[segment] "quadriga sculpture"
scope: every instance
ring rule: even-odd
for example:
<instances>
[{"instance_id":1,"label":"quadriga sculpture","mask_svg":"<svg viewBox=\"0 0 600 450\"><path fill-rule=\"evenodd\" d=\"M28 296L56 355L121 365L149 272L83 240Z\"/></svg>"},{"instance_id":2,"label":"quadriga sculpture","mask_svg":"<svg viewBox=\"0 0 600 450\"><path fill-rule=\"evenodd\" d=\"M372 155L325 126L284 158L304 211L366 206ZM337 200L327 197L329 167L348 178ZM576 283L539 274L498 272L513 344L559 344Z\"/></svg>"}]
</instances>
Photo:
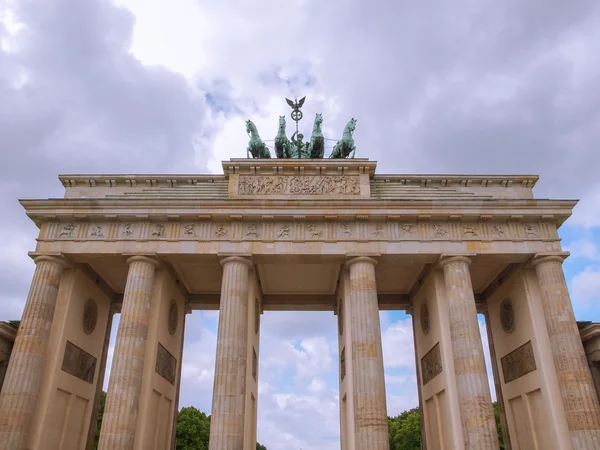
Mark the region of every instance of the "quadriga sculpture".
<instances>
[{"instance_id":1,"label":"quadriga sculpture","mask_svg":"<svg viewBox=\"0 0 600 450\"><path fill-rule=\"evenodd\" d=\"M321 126L323 121L322 114L317 113L315 119L312 132L311 138L308 144L308 153L310 158L316 159L320 159L324 157L324 137L322 133Z\"/></svg>"},{"instance_id":2,"label":"quadriga sculpture","mask_svg":"<svg viewBox=\"0 0 600 450\"><path fill-rule=\"evenodd\" d=\"M351 158L354 158L356 147L352 136L354 131L356 127L356 119L352 118L347 124L343 132L342 139L335 145L331 154L329 158L339 159L346 158L352 153Z\"/></svg>"},{"instance_id":3,"label":"quadriga sculpture","mask_svg":"<svg viewBox=\"0 0 600 450\"><path fill-rule=\"evenodd\" d=\"M286 134L286 123L285 116L279 116L279 126L277 135L274 140L276 157L279 158L292 158L292 145Z\"/></svg>"},{"instance_id":4,"label":"quadriga sculpture","mask_svg":"<svg viewBox=\"0 0 600 450\"><path fill-rule=\"evenodd\" d=\"M260 137L255 124L250 120L246 120L246 130L250 137L247 149L247 155L248 159L252 154L252 158L271 158L271 156L268 148L263 142Z\"/></svg>"}]
</instances>

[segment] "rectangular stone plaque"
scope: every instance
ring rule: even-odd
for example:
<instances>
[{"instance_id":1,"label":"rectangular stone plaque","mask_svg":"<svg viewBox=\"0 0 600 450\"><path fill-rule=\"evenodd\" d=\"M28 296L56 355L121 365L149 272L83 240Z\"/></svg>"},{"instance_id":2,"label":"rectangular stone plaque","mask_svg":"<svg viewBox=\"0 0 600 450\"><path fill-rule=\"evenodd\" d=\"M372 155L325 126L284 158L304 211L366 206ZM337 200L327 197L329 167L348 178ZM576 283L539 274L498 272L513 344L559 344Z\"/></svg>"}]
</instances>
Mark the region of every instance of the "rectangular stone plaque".
<instances>
[{"instance_id":1,"label":"rectangular stone plaque","mask_svg":"<svg viewBox=\"0 0 600 450\"><path fill-rule=\"evenodd\" d=\"M501 362L505 383L508 383L517 379L537 369L531 341L528 342L501 358Z\"/></svg>"},{"instance_id":2,"label":"rectangular stone plaque","mask_svg":"<svg viewBox=\"0 0 600 450\"><path fill-rule=\"evenodd\" d=\"M360 195L360 185L359 176L354 175L326 176L321 175L307 176L246 176L240 175L238 185L238 195L332 195L349 195L356 196Z\"/></svg>"},{"instance_id":3,"label":"rectangular stone plaque","mask_svg":"<svg viewBox=\"0 0 600 450\"><path fill-rule=\"evenodd\" d=\"M93 356L69 341L66 344L61 370L70 374L88 383L92 384L95 376L95 368L97 359Z\"/></svg>"},{"instance_id":4,"label":"rectangular stone plaque","mask_svg":"<svg viewBox=\"0 0 600 450\"><path fill-rule=\"evenodd\" d=\"M425 385L434 378L442 372L442 366L439 342L421 359L421 366L423 382L423 385Z\"/></svg>"},{"instance_id":5,"label":"rectangular stone plaque","mask_svg":"<svg viewBox=\"0 0 600 450\"><path fill-rule=\"evenodd\" d=\"M169 382L174 385L175 384L176 370L177 359L173 357L167 349L158 342L156 363L155 368L155 372L161 376Z\"/></svg>"}]
</instances>

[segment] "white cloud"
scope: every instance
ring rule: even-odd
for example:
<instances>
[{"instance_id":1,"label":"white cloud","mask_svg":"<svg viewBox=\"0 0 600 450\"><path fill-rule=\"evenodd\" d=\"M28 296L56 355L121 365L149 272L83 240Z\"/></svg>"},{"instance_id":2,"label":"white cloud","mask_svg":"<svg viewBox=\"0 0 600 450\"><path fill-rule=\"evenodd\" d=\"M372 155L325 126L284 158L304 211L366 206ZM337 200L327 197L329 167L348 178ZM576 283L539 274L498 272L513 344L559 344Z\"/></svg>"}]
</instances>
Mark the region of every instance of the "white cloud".
<instances>
[{"instance_id":1,"label":"white cloud","mask_svg":"<svg viewBox=\"0 0 600 450\"><path fill-rule=\"evenodd\" d=\"M570 282L571 284L571 296L572 302L580 308L584 309L588 309L596 302L600 300L600 267L596 266L588 266L581 272L573 276Z\"/></svg>"},{"instance_id":2,"label":"white cloud","mask_svg":"<svg viewBox=\"0 0 600 450\"><path fill-rule=\"evenodd\" d=\"M400 320L392 324L382 332L382 340L384 363L386 368L398 368L402 367L406 368L415 369L414 341L412 327L412 319L408 319Z\"/></svg>"},{"instance_id":3,"label":"white cloud","mask_svg":"<svg viewBox=\"0 0 600 450\"><path fill-rule=\"evenodd\" d=\"M594 261L600 260L600 254L597 243L595 241L592 237L586 237L572 242L564 246L564 250L571 252L571 258L580 258L589 260Z\"/></svg>"}]
</instances>

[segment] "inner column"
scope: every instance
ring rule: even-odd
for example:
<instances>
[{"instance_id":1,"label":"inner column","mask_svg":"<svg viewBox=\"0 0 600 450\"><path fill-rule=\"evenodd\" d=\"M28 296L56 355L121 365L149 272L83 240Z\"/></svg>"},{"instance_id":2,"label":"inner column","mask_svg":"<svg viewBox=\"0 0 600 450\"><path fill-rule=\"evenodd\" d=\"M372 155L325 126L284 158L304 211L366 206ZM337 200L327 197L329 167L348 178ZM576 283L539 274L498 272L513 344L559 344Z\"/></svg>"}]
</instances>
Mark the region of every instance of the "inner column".
<instances>
[{"instance_id":1,"label":"inner column","mask_svg":"<svg viewBox=\"0 0 600 450\"><path fill-rule=\"evenodd\" d=\"M369 257L356 257L347 263L350 273L350 311L353 387L355 422L355 441L357 449L366 450L389 450L389 440L384 371L378 301L376 287L375 272L376 260Z\"/></svg>"},{"instance_id":2,"label":"inner column","mask_svg":"<svg viewBox=\"0 0 600 450\"><path fill-rule=\"evenodd\" d=\"M465 449L490 450L498 449L499 446L481 338L479 330L476 307L469 269L470 259L462 256L454 256L442 260L440 264L444 272L453 358L462 427Z\"/></svg>"},{"instance_id":3,"label":"inner column","mask_svg":"<svg viewBox=\"0 0 600 450\"><path fill-rule=\"evenodd\" d=\"M243 449L245 413L248 329L248 305L249 273L252 263L243 257L232 256L222 260L223 272L221 293L214 382L209 446L209 450L238 449Z\"/></svg>"}]
</instances>

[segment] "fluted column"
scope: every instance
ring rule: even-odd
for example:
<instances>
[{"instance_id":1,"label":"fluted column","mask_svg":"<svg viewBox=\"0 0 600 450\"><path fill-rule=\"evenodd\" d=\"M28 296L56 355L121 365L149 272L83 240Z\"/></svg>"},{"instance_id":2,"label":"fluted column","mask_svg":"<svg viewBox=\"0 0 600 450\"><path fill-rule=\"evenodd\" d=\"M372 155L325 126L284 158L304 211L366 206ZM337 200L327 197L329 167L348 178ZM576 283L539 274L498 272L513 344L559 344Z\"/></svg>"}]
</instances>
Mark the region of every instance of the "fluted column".
<instances>
[{"instance_id":1,"label":"fluted column","mask_svg":"<svg viewBox=\"0 0 600 450\"><path fill-rule=\"evenodd\" d=\"M61 276L66 262L54 256L39 256L34 259L36 267L22 318L13 348L0 397L0 449L15 450L26 449L27 437L40 388L46 356L45 356L54 314Z\"/></svg>"},{"instance_id":2,"label":"fluted column","mask_svg":"<svg viewBox=\"0 0 600 450\"><path fill-rule=\"evenodd\" d=\"M377 295L375 273L376 260L369 257L356 257L347 262L350 273L350 315L352 354L353 396L354 401L356 448L363 450L389 450L389 442L385 384L378 300Z\"/></svg>"},{"instance_id":3,"label":"fluted column","mask_svg":"<svg viewBox=\"0 0 600 450\"><path fill-rule=\"evenodd\" d=\"M218 330L211 422L209 446L209 450L242 450L244 434L247 356L248 328L248 305L249 273L252 263L247 259L240 257L233 256L222 259L223 272Z\"/></svg>"},{"instance_id":4,"label":"fluted column","mask_svg":"<svg viewBox=\"0 0 600 450\"><path fill-rule=\"evenodd\" d=\"M533 261L539 284L542 303L556 372L574 449L600 449L600 406L577 326L562 267L563 258L559 256L545 256Z\"/></svg>"},{"instance_id":5,"label":"fluted column","mask_svg":"<svg viewBox=\"0 0 600 450\"><path fill-rule=\"evenodd\" d=\"M444 273L453 358L462 428L465 445L465 449L481 450L498 449L499 445L481 338L480 334L476 308L469 269L470 259L462 256L457 256L444 259L440 263Z\"/></svg>"},{"instance_id":6,"label":"fluted column","mask_svg":"<svg viewBox=\"0 0 600 450\"><path fill-rule=\"evenodd\" d=\"M154 259L143 256L133 256L128 259L129 268L114 353L99 443L99 450L128 450L133 449L142 381L149 321L149 316L155 271L159 263Z\"/></svg>"}]
</instances>

